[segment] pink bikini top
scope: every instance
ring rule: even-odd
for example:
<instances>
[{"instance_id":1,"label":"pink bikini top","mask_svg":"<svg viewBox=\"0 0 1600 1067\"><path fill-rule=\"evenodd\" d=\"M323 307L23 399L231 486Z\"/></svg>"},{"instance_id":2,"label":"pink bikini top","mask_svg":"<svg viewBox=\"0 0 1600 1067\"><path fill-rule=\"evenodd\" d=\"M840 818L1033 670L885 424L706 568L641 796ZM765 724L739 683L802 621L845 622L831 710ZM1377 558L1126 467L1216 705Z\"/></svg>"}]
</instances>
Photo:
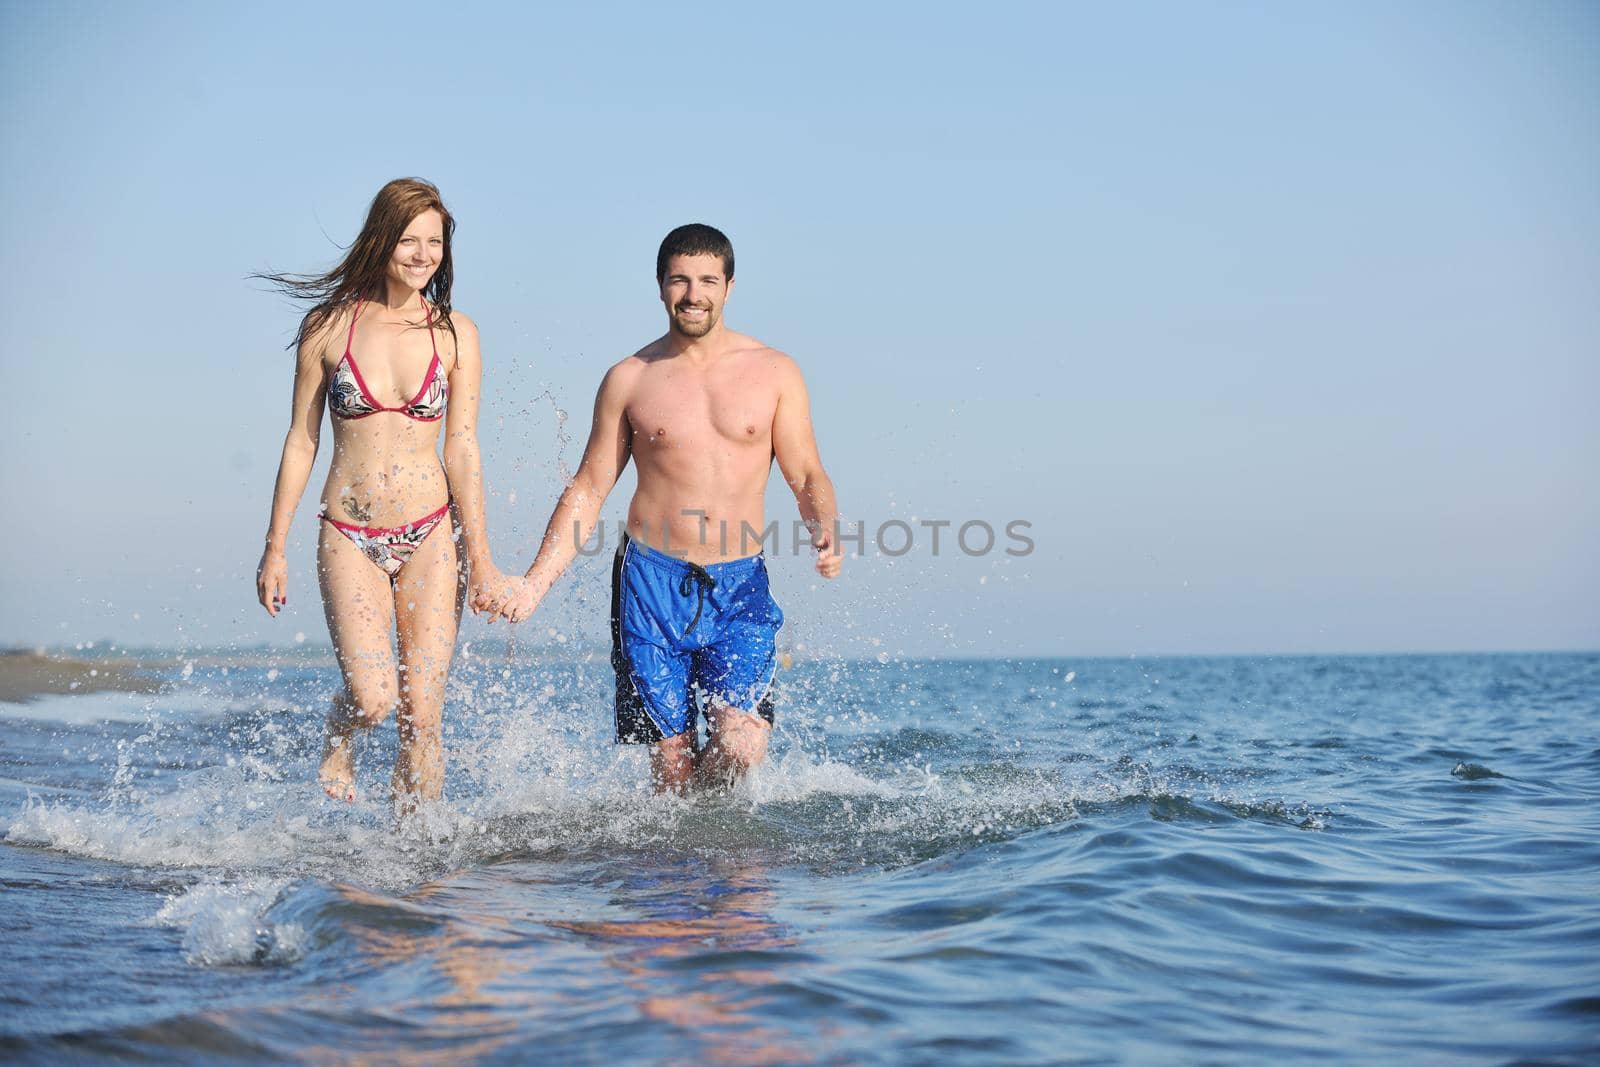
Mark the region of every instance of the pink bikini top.
<instances>
[{"instance_id":1,"label":"pink bikini top","mask_svg":"<svg viewBox=\"0 0 1600 1067\"><path fill-rule=\"evenodd\" d=\"M434 353L421 387L409 403L398 407L386 407L378 403L367 388L351 351L355 324L362 304L358 301L351 323L345 352L331 378L328 403L332 416L343 419L359 419L381 412L395 412L418 421L436 421L445 414L449 395L448 381L442 370L432 325L432 311L423 303Z\"/></svg>"}]
</instances>

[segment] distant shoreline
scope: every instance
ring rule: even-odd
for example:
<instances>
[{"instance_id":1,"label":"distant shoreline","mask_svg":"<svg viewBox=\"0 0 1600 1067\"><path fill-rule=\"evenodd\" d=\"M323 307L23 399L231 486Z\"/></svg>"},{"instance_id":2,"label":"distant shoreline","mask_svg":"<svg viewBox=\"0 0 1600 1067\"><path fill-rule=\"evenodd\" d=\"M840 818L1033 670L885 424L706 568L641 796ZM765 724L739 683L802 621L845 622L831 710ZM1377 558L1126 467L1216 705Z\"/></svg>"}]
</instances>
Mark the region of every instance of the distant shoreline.
<instances>
[{"instance_id":1,"label":"distant shoreline","mask_svg":"<svg viewBox=\"0 0 1600 1067\"><path fill-rule=\"evenodd\" d=\"M25 704L38 697L61 694L77 694L108 691L150 693L158 691L162 685L161 680L136 672L131 664L102 662L26 651L0 651L0 703Z\"/></svg>"},{"instance_id":2,"label":"distant shoreline","mask_svg":"<svg viewBox=\"0 0 1600 1067\"><path fill-rule=\"evenodd\" d=\"M188 649L119 646L107 643L101 647L75 646L0 647L0 661L33 659L53 663L77 663L93 668L156 671L187 667L203 669L223 667L323 667L337 665L331 645L207 647ZM460 660L496 660L513 656L519 660L539 662L563 662L609 658L609 645L527 645L507 647L505 643L472 642L458 645L455 656Z\"/></svg>"},{"instance_id":3,"label":"distant shoreline","mask_svg":"<svg viewBox=\"0 0 1600 1067\"><path fill-rule=\"evenodd\" d=\"M22 705L44 696L109 692L155 693L164 687L163 677L178 671L260 667L331 668L336 662L332 649L322 644L292 647L200 648L190 650L120 647L107 642L100 645L53 649L46 647L0 647L0 704ZM974 655L829 658L784 650L783 667L788 670L799 662L887 663L898 662L988 663L997 661L1060 662L1080 670L1093 663L1134 659L1151 665L1165 660L1211 659L1220 661L1423 658L1475 656L1559 656L1600 654L1600 650L1553 649L1537 651L1517 650L1494 652L1412 652L1129 655L978 656ZM509 646L505 643L474 641L457 650L458 666L472 661L538 664L604 661L610 651L606 647L537 645Z\"/></svg>"}]
</instances>

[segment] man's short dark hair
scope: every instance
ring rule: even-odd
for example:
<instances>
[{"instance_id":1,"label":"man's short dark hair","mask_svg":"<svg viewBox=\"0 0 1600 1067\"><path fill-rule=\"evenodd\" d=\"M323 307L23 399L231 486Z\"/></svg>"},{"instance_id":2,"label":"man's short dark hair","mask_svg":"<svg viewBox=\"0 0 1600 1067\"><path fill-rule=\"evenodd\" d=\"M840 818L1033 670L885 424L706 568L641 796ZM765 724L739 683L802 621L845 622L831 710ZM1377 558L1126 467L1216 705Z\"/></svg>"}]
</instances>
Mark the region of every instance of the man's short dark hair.
<instances>
[{"instance_id":1,"label":"man's short dark hair","mask_svg":"<svg viewBox=\"0 0 1600 1067\"><path fill-rule=\"evenodd\" d=\"M674 255L715 255L721 258L725 278L729 281L733 280L735 260L733 247L727 236L717 229L705 224L694 223L677 227L667 234L660 246L657 257L656 274L658 285L664 280L668 262Z\"/></svg>"}]
</instances>

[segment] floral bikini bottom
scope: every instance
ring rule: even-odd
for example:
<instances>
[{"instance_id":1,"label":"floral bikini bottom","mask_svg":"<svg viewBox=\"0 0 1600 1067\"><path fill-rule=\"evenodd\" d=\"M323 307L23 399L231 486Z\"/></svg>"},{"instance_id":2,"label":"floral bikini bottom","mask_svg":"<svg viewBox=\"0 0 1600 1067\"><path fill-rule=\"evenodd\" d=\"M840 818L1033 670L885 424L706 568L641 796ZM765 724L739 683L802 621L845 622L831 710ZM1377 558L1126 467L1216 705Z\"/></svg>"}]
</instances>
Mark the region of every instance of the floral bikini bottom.
<instances>
[{"instance_id":1,"label":"floral bikini bottom","mask_svg":"<svg viewBox=\"0 0 1600 1067\"><path fill-rule=\"evenodd\" d=\"M367 527L345 523L332 518L323 512L319 517L350 539L369 560L383 570L393 581L432 531L447 515L451 506L447 503L425 517L397 528Z\"/></svg>"}]
</instances>

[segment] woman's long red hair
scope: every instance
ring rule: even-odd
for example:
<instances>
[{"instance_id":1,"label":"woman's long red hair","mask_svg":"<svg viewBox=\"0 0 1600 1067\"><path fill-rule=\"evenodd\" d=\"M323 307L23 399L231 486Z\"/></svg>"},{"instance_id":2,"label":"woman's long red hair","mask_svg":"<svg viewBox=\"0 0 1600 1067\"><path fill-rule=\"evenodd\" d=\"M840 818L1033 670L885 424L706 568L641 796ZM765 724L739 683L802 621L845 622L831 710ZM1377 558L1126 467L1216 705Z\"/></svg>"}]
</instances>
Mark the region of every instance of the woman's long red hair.
<instances>
[{"instance_id":1,"label":"woman's long red hair","mask_svg":"<svg viewBox=\"0 0 1600 1067\"><path fill-rule=\"evenodd\" d=\"M423 212L432 208L440 214L443 226L443 252L437 268L422 292L433 311L432 322L455 334L450 318L453 275L451 244L455 223L436 186L420 178L399 178L386 183L374 197L362 229L341 262L325 273L313 275L255 274L295 299L312 302L290 346L295 348L320 331L339 311L359 300L382 299L388 263L407 227Z\"/></svg>"}]
</instances>

